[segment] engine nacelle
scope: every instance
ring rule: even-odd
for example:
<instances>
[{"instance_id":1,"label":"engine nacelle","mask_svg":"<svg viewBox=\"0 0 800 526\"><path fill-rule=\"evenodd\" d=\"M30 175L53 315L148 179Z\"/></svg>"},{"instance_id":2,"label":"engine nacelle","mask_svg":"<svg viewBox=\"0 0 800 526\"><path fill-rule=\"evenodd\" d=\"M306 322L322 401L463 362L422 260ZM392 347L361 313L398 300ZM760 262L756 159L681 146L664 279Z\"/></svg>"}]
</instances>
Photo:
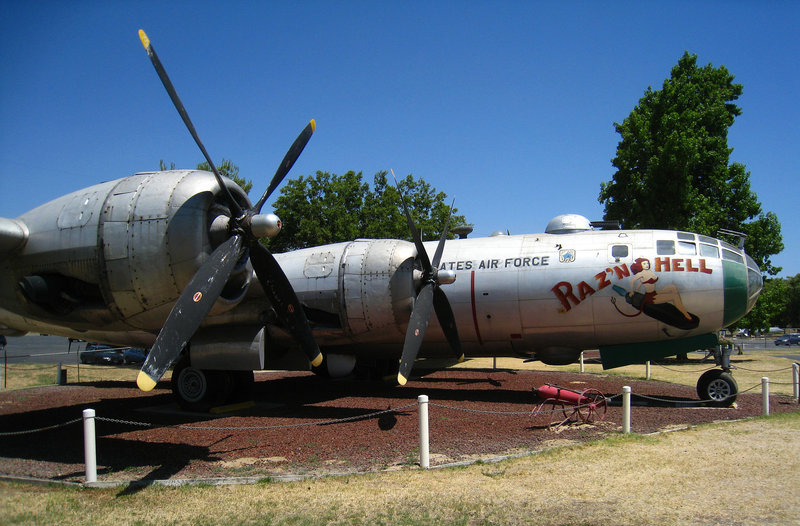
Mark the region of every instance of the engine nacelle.
<instances>
[{"instance_id":1,"label":"engine nacelle","mask_svg":"<svg viewBox=\"0 0 800 526\"><path fill-rule=\"evenodd\" d=\"M228 214L228 210L216 200L217 181L209 172L172 171L140 174L121 180L109 194L101 212L98 229L102 247L103 293L110 301L110 307L130 324L143 329L159 328L174 301L215 247L209 237L210 228L217 218ZM234 272L210 314L218 314L234 307L243 296L250 282L251 273L244 263ZM250 206L244 193L232 182L227 186L244 207Z\"/></svg>"},{"instance_id":2,"label":"engine nacelle","mask_svg":"<svg viewBox=\"0 0 800 526\"><path fill-rule=\"evenodd\" d=\"M341 297L344 305L343 319L349 332L354 336L371 337L381 341L386 341L386 330L402 336L408 323L416 292L414 285L414 264L416 249L412 243L399 240L358 240L348 245L342 257Z\"/></svg>"},{"instance_id":3,"label":"engine nacelle","mask_svg":"<svg viewBox=\"0 0 800 526\"><path fill-rule=\"evenodd\" d=\"M160 328L175 300L200 266L222 240L210 239L209 232L216 219L229 213L216 197L219 187L213 174L201 171L166 171L140 174L90 187L57 199L19 217L14 223L22 226L24 236L11 261L2 267L7 279L0 283L0 292L6 304L19 306L17 314L46 321L56 316L60 323L68 321L76 331L106 326L122 321L129 327L153 331ZM252 272L246 263L240 263L210 314L217 314L234 307L243 297L250 283ZM246 195L233 181L226 181L229 190L243 207L250 207Z\"/></svg>"}]
</instances>

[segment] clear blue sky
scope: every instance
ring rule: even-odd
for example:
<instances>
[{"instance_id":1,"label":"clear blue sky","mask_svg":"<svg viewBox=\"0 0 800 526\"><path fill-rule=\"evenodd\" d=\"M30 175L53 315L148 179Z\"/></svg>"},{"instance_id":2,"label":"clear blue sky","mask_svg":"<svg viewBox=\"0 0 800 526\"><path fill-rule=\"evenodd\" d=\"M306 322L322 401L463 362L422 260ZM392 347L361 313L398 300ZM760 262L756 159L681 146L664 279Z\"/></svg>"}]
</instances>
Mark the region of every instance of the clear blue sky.
<instances>
[{"instance_id":1,"label":"clear blue sky","mask_svg":"<svg viewBox=\"0 0 800 526\"><path fill-rule=\"evenodd\" d=\"M786 276L800 273L798 177L800 58L799 2L420 2L328 1L296 2L44 1L30 2L0 1L0 167L0 215L13 218L41 203L95 183L158 168L159 159L193 168L202 158L167 97L139 41L137 30L145 28L214 160L227 157L240 166L241 175L255 181L254 194L261 194L289 145L311 117L317 120L317 131L290 176L359 170L371 184L374 172L393 168L398 175L412 173L455 198L457 207L476 227L475 235L486 235L498 229L519 233L542 232L552 216L569 212L600 220L603 210L597 199L601 182L611 179L618 137L612 125L628 115L649 85L658 89L685 50L698 55L699 64L725 65L745 88L738 102L743 111L728 134L733 160L745 163L764 210L775 212L782 223L785 251L773 259Z\"/></svg>"}]
</instances>

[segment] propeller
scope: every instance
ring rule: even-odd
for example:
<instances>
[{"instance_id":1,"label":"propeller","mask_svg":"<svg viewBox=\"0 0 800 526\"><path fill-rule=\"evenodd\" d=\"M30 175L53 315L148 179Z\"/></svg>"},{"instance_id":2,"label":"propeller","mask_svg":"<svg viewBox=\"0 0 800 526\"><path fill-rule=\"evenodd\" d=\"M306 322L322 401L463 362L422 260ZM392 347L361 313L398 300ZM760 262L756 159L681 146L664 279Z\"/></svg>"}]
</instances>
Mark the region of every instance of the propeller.
<instances>
[{"instance_id":1,"label":"propeller","mask_svg":"<svg viewBox=\"0 0 800 526\"><path fill-rule=\"evenodd\" d=\"M237 263L248 255L259 281L279 320L296 341L314 366L322 364L323 357L315 341L303 309L287 277L273 256L259 241L260 237L276 233L281 224L272 214L260 215L262 206L288 173L308 142L315 129L315 121L311 120L294 142L279 166L266 191L252 208L245 209L235 200L201 141L177 93L145 32L140 30L139 35L143 45L181 118L208 162L223 193L223 197L232 214L227 229L230 237L216 248L197 271L179 297L160 332L137 378L139 388L147 392L154 387L200 325L218 298Z\"/></svg>"},{"instance_id":2,"label":"propeller","mask_svg":"<svg viewBox=\"0 0 800 526\"><path fill-rule=\"evenodd\" d=\"M391 171L397 187L417 252L417 256L422 267L422 284L417 294L407 330L401 357L397 380L400 385L406 384L421 345L430 320L431 310L435 311L438 320L448 342L461 363L465 358L462 350L453 312L445 293L441 290L440 285L452 283L456 276L450 272L438 270L447 236L450 216L449 214L433 257L431 261L423 244L419 232L414 224L403 195L393 171Z\"/></svg>"}]
</instances>

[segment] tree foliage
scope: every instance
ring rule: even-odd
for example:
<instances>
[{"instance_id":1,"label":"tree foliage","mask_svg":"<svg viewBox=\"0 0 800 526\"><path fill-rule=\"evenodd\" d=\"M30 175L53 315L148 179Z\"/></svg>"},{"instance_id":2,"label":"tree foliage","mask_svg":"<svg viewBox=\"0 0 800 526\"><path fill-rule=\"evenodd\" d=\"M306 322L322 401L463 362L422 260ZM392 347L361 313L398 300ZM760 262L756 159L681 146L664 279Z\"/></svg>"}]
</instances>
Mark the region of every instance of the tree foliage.
<instances>
[{"instance_id":1,"label":"tree foliage","mask_svg":"<svg viewBox=\"0 0 800 526\"><path fill-rule=\"evenodd\" d=\"M397 189L387 181L387 173L383 171L374 175L372 189L363 179L361 172L349 171L341 176L318 170L314 176L301 177L287 181L280 190L281 194L275 202L274 210L283 222L283 231L269 242L270 251L278 252L362 238L384 238L411 239ZM439 192L424 180L408 175L399 182L414 221L424 240L438 240L450 212L445 192ZM450 227L465 222L464 216L454 215L450 221Z\"/></svg>"},{"instance_id":2,"label":"tree foliage","mask_svg":"<svg viewBox=\"0 0 800 526\"><path fill-rule=\"evenodd\" d=\"M787 278L775 278L765 280L762 292L753 310L736 324L740 327L749 329L753 335L754 331L764 331L773 326L782 327L800 327L800 274Z\"/></svg>"},{"instance_id":3,"label":"tree foliage","mask_svg":"<svg viewBox=\"0 0 800 526\"><path fill-rule=\"evenodd\" d=\"M617 219L627 228L658 228L689 231L712 236L721 228L747 233L746 249L766 273L775 274L781 270L771 265L770 256L784 250L777 216L771 212L764 213L756 195L750 188L750 174L741 163L730 163L731 150L727 144L728 129L742 112L734 103L742 93L742 85L734 83L734 76L724 67L697 67L697 56L685 52L659 91L649 87L629 116L621 124L615 123L616 131L622 136L612 163L617 170L611 181L602 183L599 199L605 206L605 220Z\"/></svg>"}]
</instances>

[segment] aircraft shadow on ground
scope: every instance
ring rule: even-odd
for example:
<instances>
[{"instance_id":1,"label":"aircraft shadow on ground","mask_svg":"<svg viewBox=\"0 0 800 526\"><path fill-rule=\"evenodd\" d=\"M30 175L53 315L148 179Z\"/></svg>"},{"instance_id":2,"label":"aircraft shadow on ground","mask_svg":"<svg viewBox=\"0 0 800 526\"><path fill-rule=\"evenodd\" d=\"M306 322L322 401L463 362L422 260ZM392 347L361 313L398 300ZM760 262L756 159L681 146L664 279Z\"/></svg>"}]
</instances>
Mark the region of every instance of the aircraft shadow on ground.
<instances>
[{"instance_id":1,"label":"aircraft shadow on ground","mask_svg":"<svg viewBox=\"0 0 800 526\"><path fill-rule=\"evenodd\" d=\"M89 406L95 410L98 417L95 423L97 462L99 474L126 471L138 468L151 468L151 471L137 481L136 487L142 487L148 480L167 479L177 473L193 460L216 460L209 453L209 447L170 442L160 442L156 445L146 441L118 438L113 435L147 427L133 427L129 424L103 420L101 417L142 421L132 412L148 404L163 404L171 401L171 395L158 393L154 396L92 400L92 402L9 414L0 416L0 427L4 432L32 430L59 424L57 428L27 434L4 436L0 446L0 453L4 457L73 465L83 465L85 461L83 427L82 421L63 426L59 425L82 417L82 411ZM196 417L189 418L172 415L169 421L158 422L148 418L155 427L196 421ZM82 477L85 471L66 473L54 478L58 480ZM111 382L116 388L119 383Z\"/></svg>"}]
</instances>

